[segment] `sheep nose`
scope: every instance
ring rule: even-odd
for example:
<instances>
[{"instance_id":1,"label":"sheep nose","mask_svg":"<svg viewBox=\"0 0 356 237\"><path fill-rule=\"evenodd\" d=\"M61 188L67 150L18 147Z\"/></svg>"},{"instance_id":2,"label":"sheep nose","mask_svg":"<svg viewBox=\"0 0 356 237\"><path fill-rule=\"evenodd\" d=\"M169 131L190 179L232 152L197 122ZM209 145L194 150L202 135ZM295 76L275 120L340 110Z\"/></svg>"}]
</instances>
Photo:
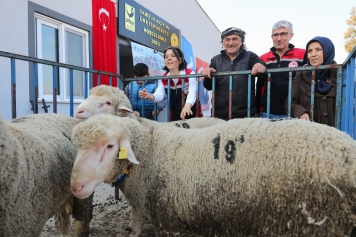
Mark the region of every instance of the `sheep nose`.
<instances>
[{"instance_id":1,"label":"sheep nose","mask_svg":"<svg viewBox=\"0 0 356 237\"><path fill-rule=\"evenodd\" d=\"M77 188L74 186L72 186L71 191L73 194L73 195L78 196L83 189L84 187L84 185L82 185Z\"/></svg>"}]
</instances>

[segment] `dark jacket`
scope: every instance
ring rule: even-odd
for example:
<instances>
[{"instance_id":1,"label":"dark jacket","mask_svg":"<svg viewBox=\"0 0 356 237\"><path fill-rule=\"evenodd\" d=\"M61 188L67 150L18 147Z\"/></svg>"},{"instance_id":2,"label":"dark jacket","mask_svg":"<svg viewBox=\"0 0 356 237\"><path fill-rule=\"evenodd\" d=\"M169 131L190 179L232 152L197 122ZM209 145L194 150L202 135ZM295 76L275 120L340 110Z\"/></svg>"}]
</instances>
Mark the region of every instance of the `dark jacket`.
<instances>
[{"instance_id":1,"label":"dark jacket","mask_svg":"<svg viewBox=\"0 0 356 237\"><path fill-rule=\"evenodd\" d=\"M217 72L221 72L245 70L251 70L256 63L261 63L262 65L266 65L255 53L241 49L239 55L232 61L223 49L220 54L215 56L211 60L210 67L215 69ZM247 117L248 80L248 74L244 75L233 75L232 86L232 118L238 118ZM216 76L215 91L215 112L214 116L220 118L227 119L229 115L229 76ZM254 77L251 77L251 117L254 117L257 111L255 103L255 94ZM212 79L204 78L204 87L208 90L212 90Z\"/></svg>"},{"instance_id":2,"label":"dark jacket","mask_svg":"<svg viewBox=\"0 0 356 237\"><path fill-rule=\"evenodd\" d=\"M276 72L271 74L270 102L270 113L276 115L284 115L284 103L288 95L289 72ZM267 65L267 69L278 68L290 67L290 62L297 63L299 67L304 65L303 62L305 53L304 49L295 48L293 44L289 44L289 50L283 54L281 58L276 52L275 47L272 47L268 53L264 54L260 57ZM262 112L267 112L267 83L266 85L267 77L266 73L265 75L259 76L257 81L256 88L256 95L257 105L258 109ZM296 72L292 72L292 78L295 78Z\"/></svg>"},{"instance_id":3,"label":"dark jacket","mask_svg":"<svg viewBox=\"0 0 356 237\"><path fill-rule=\"evenodd\" d=\"M186 79L177 78L179 79L176 85L174 83L172 79L170 82L170 86L168 86L168 80L166 79L162 79L162 83L164 87L165 91L165 94L168 95L168 90L170 90L170 121L176 121L181 120L181 119L180 115L187 98L187 94L184 93L184 97L182 102L182 80L184 80L184 87L186 87L187 91L189 87L189 78L184 78ZM203 117L200 104L198 104L198 98L195 103L192 105L191 110L193 114L185 116L185 119L189 119L192 118L197 117L196 112L196 106L198 106L198 117ZM190 74L194 71L188 68L185 69L185 74ZM169 73L167 72L162 75L165 76ZM184 92L184 88L183 89Z\"/></svg>"},{"instance_id":4,"label":"dark jacket","mask_svg":"<svg viewBox=\"0 0 356 237\"><path fill-rule=\"evenodd\" d=\"M292 91L291 98L292 96L291 109L291 116L296 118L300 118L304 113L308 113L310 117L311 115L310 110L311 78L309 75L308 71L298 71L292 85ZM314 94L315 97L314 102L314 111L313 120L318 123L325 124L331 126L335 126L335 116L336 92L337 70L333 68L330 73L331 85L332 83L333 87L330 92L326 95L322 95L315 91ZM286 99L285 104L285 108L286 114L288 111L288 102Z\"/></svg>"}]
</instances>

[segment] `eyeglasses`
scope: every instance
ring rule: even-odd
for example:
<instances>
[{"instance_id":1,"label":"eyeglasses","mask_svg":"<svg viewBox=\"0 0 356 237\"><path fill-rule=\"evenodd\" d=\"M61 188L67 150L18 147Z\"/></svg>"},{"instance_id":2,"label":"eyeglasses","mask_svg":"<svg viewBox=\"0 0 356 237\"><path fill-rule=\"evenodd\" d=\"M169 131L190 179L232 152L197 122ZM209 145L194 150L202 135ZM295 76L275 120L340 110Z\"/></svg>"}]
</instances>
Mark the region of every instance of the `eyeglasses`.
<instances>
[{"instance_id":1,"label":"eyeglasses","mask_svg":"<svg viewBox=\"0 0 356 237\"><path fill-rule=\"evenodd\" d=\"M276 33L271 35L273 38L278 38L278 36L284 37L291 33L292 32L283 32L279 33L280 34Z\"/></svg>"}]
</instances>

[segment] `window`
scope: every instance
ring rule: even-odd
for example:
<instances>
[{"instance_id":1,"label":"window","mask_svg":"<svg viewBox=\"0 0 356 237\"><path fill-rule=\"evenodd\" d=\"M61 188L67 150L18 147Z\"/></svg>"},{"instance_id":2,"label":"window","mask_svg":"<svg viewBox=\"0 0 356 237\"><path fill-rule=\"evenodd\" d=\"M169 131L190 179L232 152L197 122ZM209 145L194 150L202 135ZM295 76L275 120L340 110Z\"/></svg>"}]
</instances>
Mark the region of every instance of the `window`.
<instances>
[{"instance_id":1,"label":"window","mask_svg":"<svg viewBox=\"0 0 356 237\"><path fill-rule=\"evenodd\" d=\"M89 63L89 36L88 32L68 24L37 14L35 14L36 20L36 39L37 57L43 59L77 66L88 67ZM49 65L45 65L39 64L38 82L39 98L43 98L47 100L53 100L52 90L53 92L53 67ZM57 73L57 100L69 101L70 93L70 74L69 69L62 68L58 68ZM84 97L84 72L75 70L73 69L74 99L81 101Z\"/></svg>"}]
</instances>

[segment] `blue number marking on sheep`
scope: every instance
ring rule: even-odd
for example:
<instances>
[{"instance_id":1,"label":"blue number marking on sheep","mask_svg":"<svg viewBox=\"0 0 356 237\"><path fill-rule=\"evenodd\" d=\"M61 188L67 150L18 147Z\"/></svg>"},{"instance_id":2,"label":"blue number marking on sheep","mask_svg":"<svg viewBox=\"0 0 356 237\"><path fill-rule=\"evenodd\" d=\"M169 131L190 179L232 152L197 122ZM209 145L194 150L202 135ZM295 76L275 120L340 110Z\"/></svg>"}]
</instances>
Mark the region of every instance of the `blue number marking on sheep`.
<instances>
[{"instance_id":1,"label":"blue number marking on sheep","mask_svg":"<svg viewBox=\"0 0 356 237\"><path fill-rule=\"evenodd\" d=\"M243 143L244 141L244 135L241 135L240 138L240 142Z\"/></svg>"},{"instance_id":2,"label":"blue number marking on sheep","mask_svg":"<svg viewBox=\"0 0 356 237\"><path fill-rule=\"evenodd\" d=\"M234 141L229 140L225 147L225 151L226 153L225 157L228 163L233 164L236 158L236 146L234 142Z\"/></svg>"},{"instance_id":3,"label":"blue number marking on sheep","mask_svg":"<svg viewBox=\"0 0 356 237\"><path fill-rule=\"evenodd\" d=\"M218 134L218 136L212 140L212 141L214 145L214 159L219 159L219 155L220 143L220 134Z\"/></svg>"}]
</instances>

